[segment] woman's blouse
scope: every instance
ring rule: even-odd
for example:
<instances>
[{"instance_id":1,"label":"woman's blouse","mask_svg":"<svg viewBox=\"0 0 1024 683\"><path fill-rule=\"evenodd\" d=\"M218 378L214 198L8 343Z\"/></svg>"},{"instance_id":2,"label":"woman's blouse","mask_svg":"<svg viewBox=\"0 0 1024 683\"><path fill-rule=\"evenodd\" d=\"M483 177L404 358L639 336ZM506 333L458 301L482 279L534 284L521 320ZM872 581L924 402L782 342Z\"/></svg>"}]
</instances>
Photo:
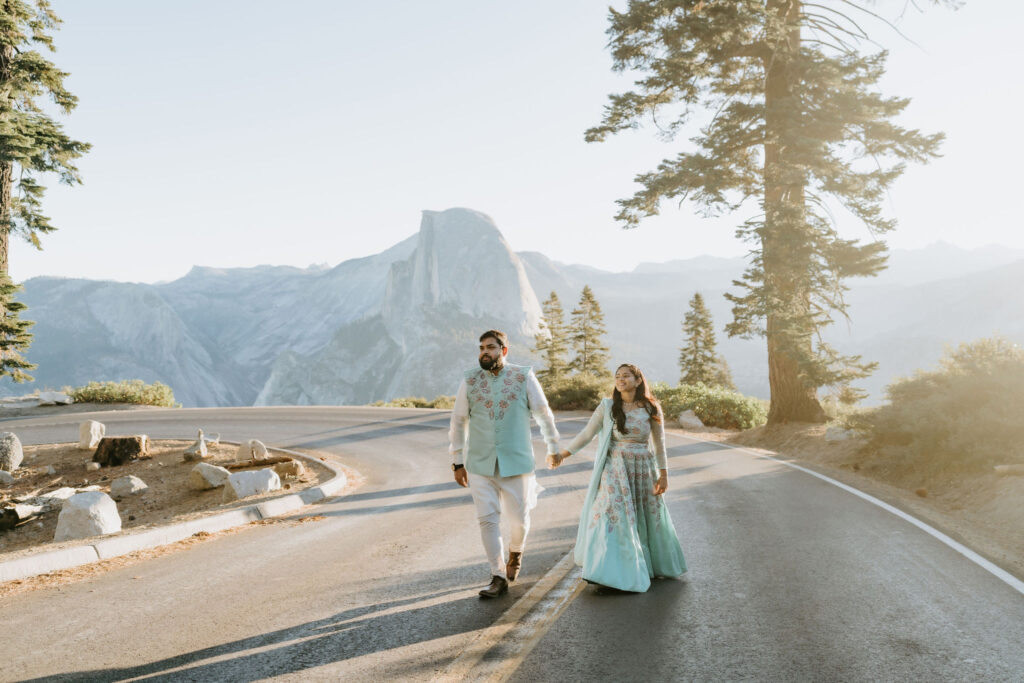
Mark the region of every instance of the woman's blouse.
<instances>
[{"instance_id":1,"label":"woman's blouse","mask_svg":"<svg viewBox=\"0 0 1024 683\"><path fill-rule=\"evenodd\" d=\"M659 469L667 469L667 456L664 441L664 421L656 421L649 416L646 409L641 405L631 410L626 412L626 434L620 432L613 418L612 441L617 442L625 441L646 443L650 437L654 444L654 453ZM568 444L567 450L574 455L585 447L600 431L603 424L604 410L602 406L598 406L592 415L586 427Z\"/></svg>"}]
</instances>

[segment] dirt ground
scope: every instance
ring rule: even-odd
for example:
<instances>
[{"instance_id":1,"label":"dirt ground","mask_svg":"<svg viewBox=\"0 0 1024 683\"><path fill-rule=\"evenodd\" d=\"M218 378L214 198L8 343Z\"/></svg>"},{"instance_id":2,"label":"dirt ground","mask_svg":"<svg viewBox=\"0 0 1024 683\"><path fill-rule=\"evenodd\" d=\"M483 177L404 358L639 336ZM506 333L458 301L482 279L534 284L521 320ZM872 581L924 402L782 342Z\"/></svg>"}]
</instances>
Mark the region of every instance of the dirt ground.
<instances>
[{"instance_id":1,"label":"dirt ground","mask_svg":"<svg viewBox=\"0 0 1024 683\"><path fill-rule=\"evenodd\" d=\"M825 442L826 425L799 424L757 428L741 432L714 429L702 432L677 430L683 434L711 441L721 441L755 450L773 451L780 458L809 468L874 496L924 521L1024 580L1024 476L974 471L962 467L956 462L932 463L926 472L890 465L865 448L863 441L856 439L834 442Z\"/></svg>"},{"instance_id":2,"label":"dirt ground","mask_svg":"<svg viewBox=\"0 0 1024 683\"><path fill-rule=\"evenodd\" d=\"M87 471L86 464L91 461L93 450L79 450L76 443L24 447L24 462L14 473L16 480L12 486L0 488L0 504L22 496L36 495L63 487L81 488L96 484L109 495L110 482L120 477L134 475L148 484L148 489L116 501L122 521L122 533L174 522L184 521L212 513L250 505L263 499L297 491L320 484L334 476L327 467L302 459L305 471L300 478L282 478L282 490L223 504L223 487L202 491L191 490L187 484L189 473L196 463L183 461L183 452L194 441L174 440L152 440L147 458L120 466ZM7 531L0 531L0 561L12 559L36 551L80 544L81 540L54 544L53 539L59 511L55 510ZM209 446L209 457L203 461L219 466L236 460L238 446L216 443ZM47 474L52 466L55 474Z\"/></svg>"}]
</instances>

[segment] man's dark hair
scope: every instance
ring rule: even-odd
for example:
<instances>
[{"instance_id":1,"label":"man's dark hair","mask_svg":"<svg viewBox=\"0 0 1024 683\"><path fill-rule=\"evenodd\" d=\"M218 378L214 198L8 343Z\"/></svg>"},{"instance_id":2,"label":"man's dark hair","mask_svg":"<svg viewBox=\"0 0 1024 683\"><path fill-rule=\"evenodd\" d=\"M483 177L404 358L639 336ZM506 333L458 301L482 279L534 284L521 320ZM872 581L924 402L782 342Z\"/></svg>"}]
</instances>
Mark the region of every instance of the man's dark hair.
<instances>
[{"instance_id":1,"label":"man's dark hair","mask_svg":"<svg viewBox=\"0 0 1024 683\"><path fill-rule=\"evenodd\" d=\"M506 334L497 330L487 330L480 336L479 341L482 342L488 338L494 338L502 348L508 348L508 339Z\"/></svg>"}]
</instances>

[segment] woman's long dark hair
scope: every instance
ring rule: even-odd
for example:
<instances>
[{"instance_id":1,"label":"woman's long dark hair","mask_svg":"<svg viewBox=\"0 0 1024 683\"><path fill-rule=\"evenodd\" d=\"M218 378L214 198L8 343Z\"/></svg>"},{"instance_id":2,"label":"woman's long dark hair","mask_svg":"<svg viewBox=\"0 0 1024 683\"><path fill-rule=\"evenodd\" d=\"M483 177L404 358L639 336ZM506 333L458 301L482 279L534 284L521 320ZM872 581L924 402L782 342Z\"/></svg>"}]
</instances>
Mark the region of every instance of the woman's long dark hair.
<instances>
[{"instance_id":1,"label":"woman's long dark hair","mask_svg":"<svg viewBox=\"0 0 1024 683\"><path fill-rule=\"evenodd\" d=\"M638 381L634 396L634 402L638 403L644 407L651 419L660 422L662 413L660 404L651 392L642 371L635 365L626 363L621 365L616 369L616 373L623 368L628 369ZM621 395L617 387L613 390L612 399L613 397L612 416L616 423L617 428L620 433L626 433L626 418Z\"/></svg>"}]
</instances>

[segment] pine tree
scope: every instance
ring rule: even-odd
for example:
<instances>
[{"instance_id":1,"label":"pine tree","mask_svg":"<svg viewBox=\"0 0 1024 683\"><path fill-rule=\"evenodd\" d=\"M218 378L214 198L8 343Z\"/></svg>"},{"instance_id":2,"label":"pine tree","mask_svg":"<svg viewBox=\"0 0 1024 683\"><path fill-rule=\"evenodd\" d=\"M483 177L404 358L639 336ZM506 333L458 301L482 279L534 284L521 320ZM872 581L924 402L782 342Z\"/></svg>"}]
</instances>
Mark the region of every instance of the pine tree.
<instances>
[{"instance_id":1,"label":"pine tree","mask_svg":"<svg viewBox=\"0 0 1024 683\"><path fill-rule=\"evenodd\" d=\"M716 353L716 342L712 317L706 306L702 295L697 291L690 302L690 311L686 313L683 325L684 339L684 346L681 350L679 360L681 371L680 384L691 384L702 383L712 386L722 386L729 389L734 389L730 371L724 359Z\"/></svg>"},{"instance_id":2,"label":"pine tree","mask_svg":"<svg viewBox=\"0 0 1024 683\"><path fill-rule=\"evenodd\" d=\"M611 377L611 373L607 366L609 361L608 347L603 345L602 338L606 332L603 315L599 304L589 286L585 285L576 308L571 312L570 337L576 355L570 367L580 374L603 378Z\"/></svg>"},{"instance_id":3,"label":"pine tree","mask_svg":"<svg viewBox=\"0 0 1024 683\"><path fill-rule=\"evenodd\" d=\"M34 379L24 371L37 367L20 356L31 344L32 335L28 330L35 322L20 319L19 315L27 306L14 300L14 294L22 288L13 283L5 273L0 273L0 376L9 375L15 383L20 383Z\"/></svg>"},{"instance_id":4,"label":"pine tree","mask_svg":"<svg viewBox=\"0 0 1024 683\"><path fill-rule=\"evenodd\" d=\"M625 11L610 10L610 42L616 71L641 71L636 90L611 96L601 125L587 131L586 139L593 142L638 125L646 115L664 114L655 121L668 139L681 130L697 111L710 116L693 141L697 149L683 152L636 178L642 187L630 198L621 200L617 219L632 228L644 217L659 213L661 199L690 200L707 215L732 212L757 202L761 214L742 223L737 235L753 243L751 265L737 283L744 291L727 297L734 303L733 320L726 328L730 336L766 336L771 400L768 424L790 421L820 421L826 418L817 399L817 387L846 383L875 369L858 356L845 357L816 339L836 314L846 317L845 278L876 275L885 266L886 248L881 240L864 244L840 238L831 216L839 205L863 222L874 236L881 235L896 227L880 210L885 192L904 169L904 161L926 162L935 156L942 137L902 128L893 122L909 103L906 99L884 97L875 88L884 71L886 53L862 55L858 48L870 38L846 11L876 16L864 3L850 0L805 3L798 0L632 0Z\"/></svg>"},{"instance_id":5,"label":"pine tree","mask_svg":"<svg viewBox=\"0 0 1024 683\"><path fill-rule=\"evenodd\" d=\"M66 184L81 183L78 170L72 163L89 149L91 145L73 140L65 134L61 125L45 114L36 100L45 94L66 115L77 106L77 98L63 87L63 79L68 75L42 56L34 47L43 46L52 52L56 50L50 33L62 23L47 0L1 0L0 5L0 272L8 273L10 233L19 234L36 247L41 249L40 236L56 229L40 211L45 188L36 179L37 174L54 173Z\"/></svg>"},{"instance_id":6,"label":"pine tree","mask_svg":"<svg viewBox=\"0 0 1024 683\"><path fill-rule=\"evenodd\" d=\"M543 316L541 333L535 337L536 343L534 351L542 355L544 359L546 367L536 373L538 378L546 388L568 374L569 364L566 359L569 344L568 333L564 318L564 313L556 293L552 291L549 298L542 304Z\"/></svg>"}]
</instances>

